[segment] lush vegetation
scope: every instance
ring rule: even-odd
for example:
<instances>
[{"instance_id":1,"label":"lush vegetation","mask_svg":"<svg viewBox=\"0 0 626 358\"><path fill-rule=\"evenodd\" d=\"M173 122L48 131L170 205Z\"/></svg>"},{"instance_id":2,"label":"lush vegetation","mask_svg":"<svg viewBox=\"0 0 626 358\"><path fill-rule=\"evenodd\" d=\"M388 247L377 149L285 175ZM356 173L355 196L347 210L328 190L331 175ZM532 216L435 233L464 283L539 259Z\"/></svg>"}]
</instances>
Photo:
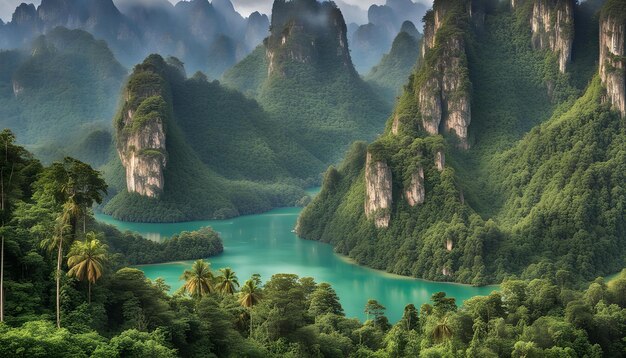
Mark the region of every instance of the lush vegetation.
<instances>
[{"instance_id":1,"label":"lush vegetation","mask_svg":"<svg viewBox=\"0 0 626 358\"><path fill-rule=\"evenodd\" d=\"M554 275L560 271L572 273L577 281L622 270L625 257L626 192L623 187L626 166L624 121L602 101L603 89L599 79L593 76L595 63L588 55L575 56L572 66L573 73L560 74L553 53L532 50L528 22L532 3L528 2L515 12L509 11L508 4L488 7L483 27L466 32L468 62L472 87L472 122L470 128L471 150L456 150L454 138L428 137L412 125L398 135L391 135L391 120L384 135L371 145L356 144L340 167L328 169L321 194L301 214L298 231L302 237L333 243L337 251L355 258L360 263L393 272L436 280L451 280L479 285L503 280L513 274L529 279ZM365 190L364 167L366 150L370 152L374 160L385 160L391 168L393 180L393 203L389 228L377 229L364 213ZM422 66L411 79L397 105L396 112L403 121L419 119L413 88L427 70ZM413 208L402 197L403 190L418 165L424 169L426 202ZM578 17L590 16L579 26L580 32L574 44L575 54L584 51L580 46L590 42L598 26L592 4L584 4L576 13ZM446 168L440 172L435 167L435 152L444 147L447 159Z\"/></svg>"},{"instance_id":2,"label":"lush vegetation","mask_svg":"<svg viewBox=\"0 0 626 358\"><path fill-rule=\"evenodd\" d=\"M532 280L509 279L502 283L499 291L483 297L474 297L459 307L456 301L442 292L434 294L431 302L418 308L408 302L401 321L391 323L385 316L385 308L375 300L364 301L365 322L345 317L338 297L331 285L291 274L276 274L264 283L257 274L242 283L234 270L225 267L214 273L207 261L199 260L181 274L182 288L173 294L163 280L149 281L140 270L124 267L126 262L151 259L132 255L134 240L119 236L112 228L95 225L89 207L100 201L107 188L99 173L83 163L70 158L44 167L19 145L8 130L0 134L0 143L5 149L0 158L2 265L0 320L0 355L22 357L84 357L206 357L396 357L413 356L436 357L452 356L573 357L614 357L623 354L626 342L626 270L609 281L599 278L590 283L577 283L575 275L564 270ZM167 248L186 254L185 247L207 239L217 244L217 235L208 228L195 233L181 233ZM158 253L156 249L146 245L141 252Z\"/></svg>"},{"instance_id":3,"label":"lush vegetation","mask_svg":"<svg viewBox=\"0 0 626 358\"><path fill-rule=\"evenodd\" d=\"M381 129L389 108L371 88L361 80L353 67L347 47L345 24L338 9L332 2L319 3L311 0L288 1L278 1L274 4L270 37L249 56L226 73L223 80L226 84L256 98L269 115L273 128L283 128L287 136L306 149L316 160L312 162L317 174L324 170L316 165L320 162L327 166L337 161L353 140L371 140ZM272 61L267 60L266 53L271 53Z\"/></svg>"},{"instance_id":4,"label":"lush vegetation","mask_svg":"<svg viewBox=\"0 0 626 358\"><path fill-rule=\"evenodd\" d=\"M111 187L112 199L104 206L104 211L123 221L165 222L212 218L225 218L264 211L280 206L296 206L306 195L302 187L316 181L316 172L321 166L299 145L273 124L257 103L234 91L223 88L218 82L210 82L200 73L186 79L181 62L171 58L166 61L158 55L152 55L136 67L125 89L132 94L122 107L114 121L119 144L152 119L159 118L164 122L166 153L154 153L167 156L167 165L164 174L165 181L163 195L157 199L126 192L124 168L117 157L104 168L105 176ZM134 111L132 123L125 127L123 117L130 110Z\"/></svg>"},{"instance_id":5,"label":"lush vegetation","mask_svg":"<svg viewBox=\"0 0 626 358\"><path fill-rule=\"evenodd\" d=\"M394 103L397 97L402 94L403 88L407 81L407 79L417 65L419 67L420 51L419 39L405 31L401 31L396 37L393 42L390 52L384 55L379 64L372 68L365 78L366 81L371 84L378 90L383 92L385 97L389 103Z\"/></svg>"},{"instance_id":6,"label":"lush vegetation","mask_svg":"<svg viewBox=\"0 0 626 358\"><path fill-rule=\"evenodd\" d=\"M223 246L218 234L209 227L203 228L197 231L189 232L182 232L167 239L161 242L155 242L147 239L137 234L130 232L120 233L115 227L98 223L94 223L96 231L103 233L103 242L107 243L112 254L119 254L118 258L122 263L131 265L148 264L204 258L212 257L223 252Z\"/></svg>"},{"instance_id":7,"label":"lush vegetation","mask_svg":"<svg viewBox=\"0 0 626 358\"><path fill-rule=\"evenodd\" d=\"M12 128L22 143L28 145L44 162L60 159L69 154L95 165L101 165L108 160L111 139L109 122L113 115L117 104L116 98L127 71L117 62L105 42L96 40L88 32L57 28L37 38L28 50L0 51L0 121L2 128Z\"/></svg>"}]
</instances>

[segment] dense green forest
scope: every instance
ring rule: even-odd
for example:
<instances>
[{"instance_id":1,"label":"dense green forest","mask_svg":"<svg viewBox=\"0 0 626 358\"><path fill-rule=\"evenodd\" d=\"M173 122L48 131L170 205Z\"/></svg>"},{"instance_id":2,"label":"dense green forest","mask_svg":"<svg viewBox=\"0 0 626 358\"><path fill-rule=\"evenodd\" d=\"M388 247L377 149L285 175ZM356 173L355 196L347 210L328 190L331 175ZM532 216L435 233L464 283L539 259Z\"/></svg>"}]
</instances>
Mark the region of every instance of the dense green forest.
<instances>
[{"instance_id":1,"label":"dense green forest","mask_svg":"<svg viewBox=\"0 0 626 358\"><path fill-rule=\"evenodd\" d=\"M420 53L420 47L419 43L421 36L412 24L410 25L403 25L402 31L397 35L392 44L390 52L384 55L379 64L373 67L371 71L365 76L365 80L390 103L394 103L397 97L402 94L403 88L414 68L419 65ZM416 33L411 33L411 28Z\"/></svg>"},{"instance_id":2,"label":"dense green forest","mask_svg":"<svg viewBox=\"0 0 626 358\"><path fill-rule=\"evenodd\" d=\"M117 102L116 98L127 71L120 65L104 42L95 40L91 34L80 30L69 30L59 27L36 39L29 49L0 51L0 117L5 128L11 128L21 141L45 161L60 159L69 154L95 165L101 165L109 159L111 140L110 126L109 122L115 112Z\"/></svg>"},{"instance_id":3,"label":"dense green forest","mask_svg":"<svg viewBox=\"0 0 626 358\"><path fill-rule=\"evenodd\" d=\"M0 158L2 193L2 283L0 290L5 296L0 311L0 355L19 357L211 357L390 357L501 356L524 357L616 357L624 353L626 328L626 271L606 282L600 277L589 283L577 283L574 275L566 271L531 280L510 279L501 284L499 291L467 300L462 306L442 292L434 294L431 302L418 307L407 302L400 321L391 323L385 316L385 307L374 300L364 301L365 322L345 317L337 294L329 284L290 274L276 274L265 282L256 274L243 283L229 267L213 273L209 263L199 260L181 274L182 288L171 295L163 280L149 281L140 270L123 266L130 262L152 260L144 255L160 254L153 246L142 244L143 257L134 256L136 238L122 237L113 228L95 225L90 209L91 204L100 202L107 188L99 173L82 162L69 158L44 167L18 144L8 130L0 134L4 154ZM195 233L182 233L167 244L168 259L174 259L174 250L188 259L188 248L203 240L212 240L216 249L221 248L216 234L208 228Z\"/></svg>"},{"instance_id":4,"label":"dense green forest","mask_svg":"<svg viewBox=\"0 0 626 358\"><path fill-rule=\"evenodd\" d=\"M474 4L486 14L481 26L465 21L462 13L446 16L457 21L444 24L440 31L447 35L462 32L467 44L466 52L472 91L472 120L469 140L471 150L457 149L456 138L447 134L430 136L411 123L418 118L417 89L429 70L429 62L446 51L436 45L410 79L383 136L368 146L364 143L355 144L339 167L327 169L321 194L301 213L298 230L301 237L332 243L338 252L355 258L359 263L396 273L430 279L482 284L501 281L513 273L529 279L565 271L585 280L621 270L625 261L626 195L622 184L626 181L626 131L623 119L603 99L605 91L597 74L598 32L598 2L585 2L575 7L576 32L571 63L567 72L559 73L556 55L549 51L533 50L529 22L533 1L528 1L514 11L506 3L486 2ZM365 215L365 159L368 151L374 160L384 160L391 168L393 197L390 227L379 229ZM403 198L403 191L417 167L424 171L425 202L412 208ZM445 169L440 171L435 162L441 149L446 155ZM391 132L396 115L404 125L397 135Z\"/></svg>"},{"instance_id":5,"label":"dense green forest","mask_svg":"<svg viewBox=\"0 0 626 358\"><path fill-rule=\"evenodd\" d=\"M118 151L120 143L130 142L135 134L141 132L146 124L158 118L164 122L165 151L154 154L166 157L163 194L157 199L127 192L123 165L117 157L104 167L105 176L110 186L112 199L104 207L104 212L122 220L152 222L166 222L213 218L224 218L265 211L275 207L296 205L307 195L301 188L316 181L315 163L315 159L274 125L257 103L234 91L223 88L218 82L210 82L200 72L186 79L181 62L171 57L166 61L158 55L151 55L141 64L136 66L127 83L125 91L133 99L125 101L114 120L117 135ZM137 111L133 121L124 127L124 117L130 111ZM156 96L142 97L142 93L161 93L158 100ZM153 155L149 148L143 148L140 155Z\"/></svg>"},{"instance_id":6,"label":"dense green forest","mask_svg":"<svg viewBox=\"0 0 626 358\"><path fill-rule=\"evenodd\" d=\"M0 355L19 357L211 357L397 357L494 356L531 357L616 357L624 353L626 328L626 271L608 281L598 278L590 283L577 283L573 274L564 271L531 280L510 279L501 284L499 291L467 300L463 305L441 292L434 294L430 303L417 307L407 302L401 320L389 323L383 306L374 300L364 301L365 323L345 316L337 294L329 284L290 274L277 274L265 281L256 274L244 282L229 267L214 272L206 261L199 260L181 274L182 288L172 294L163 280L149 281L140 270L123 266L131 262L147 262L166 250L172 260L177 250L185 259L197 241L211 240L217 251L221 246L218 236L207 227L195 233L182 233L160 250L142 243L143 258L136 256L138 237L131 239L112 228L95 224L90 209L91 204L100 202L107 188L99 173L83 163L70 158L44 167L18 144L8 130L0 134L4 155L0 156L2 192L2 256L4 304L0 311Z\"/></svg>"},{"instance_id":7,"label":"dense green forest","mask_svg":"<svg viewBox=\"0 0 626 358\"><path fill-rule=\"evenodd\" d=\"M224 74L224 83L256 99L269 114L274 127L284 129L288 136L301 145L318 160L327 166L339 160L342 152L355 140L372 140L382 127L389 108L379 95L359 77L352 64L348 48L345 23L339 10L334 3L328 2L319 3L314 0L297 0L287 2L278 0L274 3L270 37L251 54Z\"/></svg>"}]
</instances>

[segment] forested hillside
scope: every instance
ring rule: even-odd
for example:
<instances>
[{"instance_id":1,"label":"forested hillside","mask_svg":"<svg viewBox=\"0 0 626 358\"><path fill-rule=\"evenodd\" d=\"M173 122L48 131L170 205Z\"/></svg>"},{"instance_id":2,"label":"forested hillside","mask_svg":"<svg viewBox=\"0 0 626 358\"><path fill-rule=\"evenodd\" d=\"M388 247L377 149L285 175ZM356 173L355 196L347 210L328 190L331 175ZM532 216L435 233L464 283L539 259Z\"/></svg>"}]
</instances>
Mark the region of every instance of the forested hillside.
<instances>
[{"instance_id":1,"label":"forested hillside","mask_svg":"<svg viewBox=\"0 0 626 358\"><path fill-rule=\"evenodd\" d=\"M94 39L92 35L80 30L68 30L64 28L56 28L44 36L40 36L26 50L0 51L0 117L3 128L11 128L22 142L45 160L58 159L66 155L76 156L95 165L101 165L107 161L110 153L111 134L109 121L115 112L117 99L126 71L117 61L105 43Z\"/></svg>"},{"instance_id":2,"label":"forested hillside","mask_svg":"<svg viewBox=\"0 0 626 358\"><path fill-rule=\"evenodd\" d=\"M104 208L104 212L124 220L151 222L166 222L213 218L225 218L268 210L280 206L294 206L307 195L301 188L316 180L316 161L311 155L269 120L267 115L255 102L234 91L223 88L218 82L209 82L201 72L187 79L181 62L174 58L164 59L157 55L151 55L141 64L136 66L123 91L123 103L114 121L117 155L104 169L113 197Z\"/></svg>"},{"instance_id":3,"label":"forested hillside","mask_svg":"<svg viewBox=\"0 0 626 358\"><path fill-rule=\"evenodd\" d=\"M138 236L95 223L90 209L90 204L100 202L107 188L99 172L72 158L44 167L28 152L15 144L15 138L8 130L0 133L0 143L6 150L0 157L2 192L2 258L3 278L0 285L4 305L0 305L0 355L22 357L44 356L49 357L85 356L102 357L201 357L205 356L294 357L390 357L441 356L460 354L483 357L514 356L559 357L563 356L616 357L623 353L626 322L626 271L608 280L597 278L591 282L575 282L575 277L566 271L533 280L507 280L488 296L478 296L461 303L441 292L433 294L430 302L417 307L409 302L395 303L406 307L399 322L390 322L385 315L386 308L375 300L363 301L366 322L345 316L337 292L327 283L316 283L313 278L284 273L265 278L254 275L248 279L237 277L236 267L213 271L208 261L198 260L181 273L184 286L172 295L163 279L147 280L142 271L125 265L156 260L181 260L213 255L222 249L218 235L208 227L192 233L183 233L162 244L150 243Z\"/></svg>"},{"instance_id":4,"label":"forested hillside","mask_svg":"<svg viewBox=\"0 0 626 358\"><path fill-rule=\"evenodd\" d=\"M269 18L256 12L245 18L237 12L229 0L197 0L172 2L165 0L140 1L134 0L42 0L33 4L22 3L15 10L9 23L0 23L0 47L5 49L22 48L40 35L46 35L53 29L59 26L87 31L98 39L104 40L123 64L129 68L153 52L166 56L176 56L186 62L188 68L194 71L201 70L213 78L220 78L223 72L252 51L268 34Z\"/></svg>"},{"instance_id":5,"label":"forested hillside","mask_svg":"<svg viewBox=\"0 0 626 358\"><path fill-rule=\"evenodd\" d=\"M600 43L611 43L607 36L618 36L619 30L598 34L599 23L625 27L619 1L609 1L598 16L599 3L547 2L530 0L511 4L487 1L472 2L471 11L463 1L437 1L427 16L422 63L410 78L383 135L370 145L356 144L340 167L328 169L321 194L300 215L298 231L301 237L333 243L337 250L365 264L392 272L431 279L480 284L500 281L513 273L530 279L567 271L581 280L621 270L626 256L625 165L626 131L618 100L606 100L608 93L619 100L625 89L619 87L619 54L597 57ZM597 62L616 61L607 71L598 71ZM548 21L551 16L562 16L560 22Z\"/></svg>"},{"instance_id":6,"label":"forested hillside","mask_svg":"<svg viewBox=\"0 0 626 358\"><path fill-rule=\"evenodd\" d=\"M301 145L317 159L326 165L336 162L353 140L373 139L382 129L389 106L362 80L354 69L348 47L346 27L341 13L334 3L310 0L278 1L274 2L270 35L261 46L225 74L224 83L256 98L269 115L275 126L285 129L288 136Z\"/></svg>"},{"instance_id":7,"label":"forested hillside","mask_svg":"<svg viewBox=\"0 0 626 358\"><path fill-rule=\"evenodd\" d=\"M393 104L398 96L402 94L403 87L407 82L409 76L417 65L419 59L421 34L416 29L413 23L406 21L400 31L394 40L390 51L382 57L380 63L372 68L365 78L368 83L372 84L376 91L384 96L388 102Z\"/></svg>"}]
</instances>

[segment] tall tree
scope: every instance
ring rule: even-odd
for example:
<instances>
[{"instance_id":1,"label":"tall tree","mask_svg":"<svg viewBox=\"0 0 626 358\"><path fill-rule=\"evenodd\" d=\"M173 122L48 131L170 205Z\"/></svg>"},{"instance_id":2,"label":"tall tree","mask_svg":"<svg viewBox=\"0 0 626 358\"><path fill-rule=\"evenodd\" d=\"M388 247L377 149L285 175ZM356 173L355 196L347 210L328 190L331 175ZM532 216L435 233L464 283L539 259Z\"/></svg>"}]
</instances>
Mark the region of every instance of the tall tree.
<instances>
[{"instance_id":1,"label":"tall tree","mask_svg":"<svg viewBox=\"0 0 626 358\"><path fill-rule=\"evenodd\" d=\"M417 329L419 324L419 317L418 312L416 308L413 304L407 304L404 309L403 315L401 320L404 324L404 329L408 331Z\"/></svg>"},{"instance_id":2,"label":"tall tree","mask_svg":"<svg viewBox=\"0 0 626 358\"><path fill-rule=\"evenodd\" d=\"M230 294L230 295L234 294L239 286L239 282L235 272L230 268L223 268L218 271L222 274L216 278L218 283L216 287L218 291L224 294Z\"/></svg>"},{"instance_id":3,"label":"tall tree","mask_svg":"<svg viewBox=\"0 0 626 358\"><path fill-rule=\"evenodd\" d=\"M343 309L339 301L339 297L329 283L320 283L313 292L310 299L309 313L314 317L329 313L344 316Z\"/></svg>"},{"instance_id":4,"label":"tall tree","mask_svg":"<svg viewBox=\"0 0 626 358\"><path fill-rule=\"evenodd\" d=\"M250 334L252 334L252 308L258 304L262 299L262 295L260 289L253 275L253 278L246 281L242 287L240 296L239 301L241 305L249 310L250 324Z\"/></svg>"},{"instance_id":5,"label":"tall tree","mask_svg":"<svg viewBox=\"0 0 626 358\"><path fill-rule=\"evenodd\" d=\"M447 341L451 339L453 335L452 329L448 323L448 316L446 316L442 319L441 319L435 327L432 334L435 341L439 343L442 342Z\"/></svg>"},{"instance_id":6,"label":"tall tree","mask_svg":"<svg viewBox=\"0 0 626 358\"><path fill-rule=\"evenodd\" d=\"M78 232L78 221L82 216L83 222L83 234L86 230L86 218L89 208L95 203L101 203L105 194L107 193L107 185L100 173L92 168L87 164L72 158L67 157L61 162L55 162L50 167L46 168L37 183L37 190L45 195L50 195L58 206L62 206L67 203L72 203L66 209L71 215L72 233Z\"/></svg>"},{"instance_id":7,"label":"tall tree","mask_svg":"<svg viewBox=\"0 0 626 358\"><path fill-rule=\"evenodd\" d=\"M90 166L75 159L67 157L61 162L57 162L45 169L36 184L36 191L35 195L41 199L50 198L60 210L55 230L52 236L42 244L48 247L57 249L56 294L57 326L60 329L60 283L64 246L69 246L76 236L77 228L77 221L80 214L86 215L87 209L95 203L101 203L104 195L107 190L107 186L100 173L94 170ZM67 234L68 240L63 240Z\"/></svg>"},{"instance_id":8,"label":"tall tree","mask_svg":"<svg viewBox=\"0 0 626 358\"><path fill-rule=\"evenodd\" d=\"M57 217L53 232L51 236L41 242L42 246L52 253L56 248L57 254L57 264L55 277L56 281L56 318L57 328L60 328L61 319L60 310L60 282L63 258L63 249L64 245L67 245L68 240L64 240L71 230L70 219L70 214L68 209L70 205L64 205L64 211Z\"/></svg>"},{"instance_id":9,"label":"tall tree","mask_svg":"<svg viewBox=\"0 0 626 358\"><path fill-rule=\"evenodd\" d=\"M196 260L190 270L185 270L180 279L186 281L182 288L194 298L201 298L215 291L213 284L214 277L209 264L203 260Z\"/></svg>"},{"instance_id":10,"label":"tall tree","mask_svg":"<svg viewBox=\"0 0 626 358\"><path fill-rule=\"evenodd\" d=\"M96 283L97 280L102 276L104 264L107 256L107 246L101 243L99 239L99 235L93 232L86 233L85 241L75 241L68 254L68 268L69 266L68 276L73 276L82 281L87 281L88 285L88 302L91 303L91 285Z\"/></svg>"},{"instance_id":11,"label":"tall tree","mask_svg":"<svg viewBox=\"0 0 626 358\"><path fill-rule=\"evenodd\" d=\"M40 168L39 162L33 158L31 154L22 147L15 144L15 137L10 130L6 129L0 132L0 147L2 150L2 155L0 155L0 224L2 228L0 235L0 322L4 322L4 278L5 244L6 237L4 228L6 223L11 219L12 210L16 201L21 198L30 185L30 183L27 179L25 173L28 167L37 166L35 167Z\"/></svg>"}]
</instances>

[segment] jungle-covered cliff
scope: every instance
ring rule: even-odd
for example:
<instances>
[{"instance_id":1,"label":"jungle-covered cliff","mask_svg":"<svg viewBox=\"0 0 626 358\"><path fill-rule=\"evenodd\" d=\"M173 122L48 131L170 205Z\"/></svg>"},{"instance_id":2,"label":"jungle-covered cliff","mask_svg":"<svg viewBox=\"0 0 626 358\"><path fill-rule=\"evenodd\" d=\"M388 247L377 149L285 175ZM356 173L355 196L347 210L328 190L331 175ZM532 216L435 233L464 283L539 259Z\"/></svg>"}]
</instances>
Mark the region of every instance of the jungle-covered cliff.
<instances>
[{"instance_id":1,"label":"jungle-covered cliff","mask_svg":"<svg viewBox=\"0 0 626 358\"><path fill-rule=\"evenodd\" d=\"M310 169L303 168L304 163L314 163L314 158L270 122L267 115L254 100L247 99L238 92L224 88L217 81L209 82L201 72L187 78L182 63L174 58L163 59L160 55L150 55L143 63L136 66L122 93L122 105L114 121L117 156L104 167L107 180L112 188L113 196L104 208L104 212L124 220L149 222L158 221L182 221L195 219L224 218L267 210L279 206L293 206L306 196L302 188L316 176Z\"/></svg>"},{"instance_id":2,"label":"jungle-covered cliff","mask_svg":"<svg viewBox=\"0 0 626 358\"><path fill-rule=\"evenodd\" d=\"M297 229L302 238L331 242L339 252L368 265L396 273L430 279L479 284L499 281L510 275L525 277L550 276L561 270L586 279L620 270L626 256L626 192L622 186L626 179L626 130L621 112L624 87L623 54L624 2L608 0L600 12L600 2L573 3L565 1L526 0L509 2L459 1L435 1L432 11L426 15L422 59L397 102L384 134L371 144L355 143L341 166L328 168L320 195L302 212Z\"/></svg>"},{"instance_id":3,"label":"jungle-covered cliff","mask_svg":"<svg viewBox=\"0 0 626 358\"><path fill-rule=\"evenodd\" d=\"M333 2L319 2L315 0L295 0L291 1L277 0L273 5L270 35L252 54L228 71L223 78L225 84L257 99L270 116L277 127L285 128L289 136L299 143L319 161L327 165L335 163L354 140L372 140L380 131L390 108L383 98L362 80L354 68L348 46L346 26L341 12Z\"/></svg>"}]
</instances>

